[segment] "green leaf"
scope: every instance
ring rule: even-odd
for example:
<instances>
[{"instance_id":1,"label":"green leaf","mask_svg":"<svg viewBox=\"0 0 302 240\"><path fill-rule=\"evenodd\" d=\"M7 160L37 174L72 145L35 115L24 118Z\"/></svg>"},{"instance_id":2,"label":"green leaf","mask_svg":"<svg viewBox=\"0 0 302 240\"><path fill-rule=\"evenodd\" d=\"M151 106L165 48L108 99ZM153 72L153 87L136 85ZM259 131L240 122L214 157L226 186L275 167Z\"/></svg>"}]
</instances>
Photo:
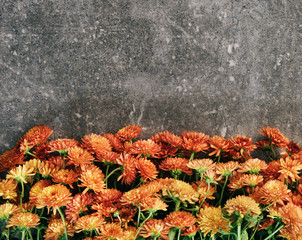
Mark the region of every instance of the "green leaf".
<instances>
[{"instance_id":1,"label":"green leaf","mask_svg":"<svg viewBox=\"0 0 302 240\"><path fill-rule=\"evenodd\" d=\"M169 239L170 240L174 240L175 238L175 236L177 232L177 228L171 228L168 235Z\"/></svg>"},{"instance_id":2,"label":"green leaf","mask_svg":"<svg viewBox=\"0 0 302 240\"><path fill-rule=\"evenodd\" d=\"M242 232L241 237L242 240L249 240L247 231L246 230Z\"/></svg>"}]
</instances>

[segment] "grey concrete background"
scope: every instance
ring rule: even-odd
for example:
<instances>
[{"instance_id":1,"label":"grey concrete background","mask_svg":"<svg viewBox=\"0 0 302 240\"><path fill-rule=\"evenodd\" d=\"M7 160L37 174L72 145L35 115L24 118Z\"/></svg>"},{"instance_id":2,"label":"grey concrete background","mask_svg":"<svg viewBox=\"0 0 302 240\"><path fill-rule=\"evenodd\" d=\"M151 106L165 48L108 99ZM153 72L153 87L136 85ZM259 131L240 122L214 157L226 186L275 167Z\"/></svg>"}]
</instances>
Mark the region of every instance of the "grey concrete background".
<instances>
[{"instance_id":1,"label":"grey concrete background","mask_svg":"<svg viewBox=\"0 0 302 240\"><path fill-rule=\"evenodd\" d=\"M115 0L1 0L0 69L1 73L0 120L0 153L13 147L17 140L30 128L39 124L47 124L55 129L51 139L73 137L79 140L84 134L109 132L114 133L120 128L130 124L139 124L143 126L143 139L160 131L168 130L178 134L185 130L192 130L229 137L244 134L257 140L259 136L257 129L268 125L279 128L289 138L301 144L302 114L301 102L302 78L302 0L295 0Z\"/></svg>"}]
</instances>

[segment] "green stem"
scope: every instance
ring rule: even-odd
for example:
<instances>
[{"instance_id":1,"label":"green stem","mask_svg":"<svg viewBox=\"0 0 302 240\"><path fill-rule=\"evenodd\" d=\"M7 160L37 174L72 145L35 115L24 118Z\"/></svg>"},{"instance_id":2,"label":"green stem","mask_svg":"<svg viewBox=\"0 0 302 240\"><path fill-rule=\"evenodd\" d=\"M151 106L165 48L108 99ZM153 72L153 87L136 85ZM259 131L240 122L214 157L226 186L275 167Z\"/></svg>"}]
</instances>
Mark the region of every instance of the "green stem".
<instances>
[{"instance_id":1,"label":"green stem","mask_svg":"<svg viewBox=\"0 0 302 240\"><path fill-rule=\"evenodd\" d=\"M65 231L64 229L65 237L65 239L68 240L67 226L66 225L65 219L63 214L59 207L57 207L57 209L61 217Z\"/></svg>"},{"instance_id":2,"label":"green stem","mask_svg":"<svg viewBox=\"0 0 302 240\"><path fill-rule=\"evenodd\" d=\"M138 213L137 224L137 228L140 224L140 218L141 212L141 208L142 207L138 206Z\"/></svg>"},{"instance_id":3,"label":"green stem","mask_svg":"<svg viewBox=\"0 0 302 240\"><path fill-rule=\"evenodd\" d=\"M36 158L36 155L28 151L26 151L25 154L27 154Z\"/></svg>"},{"instance_id":4,"label":"green stem","mask_svg":"<svg viewBox=\"0 0 302 240\"><path fill-rule=\"evenodd\" d=\"M241 240L241 222L240 222L237 227L237 240Z\"/></svg>"},{"instance_id":5,"label":"green stem","mask_svg":"<svg viewBox=\"0 0 302 240\"><path fill-rule=\"evenodd\" d=\"M180 207L181 200L180 202L180 200L176 200L175 205L175 210L173 211L179 211Z\"/></svg>"},{"instance_id":6,"label":"green stem","mask_svg":"<svg viewBox=\"0 0 302 240\"><path fill-rule=\"evenodd\" d=\"M273 155L273 159L275 160L276 158L276 154L273 148L273 144L271 142L270 147L271 151Z\"/></svg>"},{"instance_id":7,"label":"green stem","mask_svg":"<svg viewBox=\"0 0 302 240\"><path fill-rule=\"evenodd\" d=\"M31 240L33 240L33 239L30 229L27 229L27 231L29 234Z\"/></svg>"},{"instance_id":8,"label":"green stem","mask_svg":"<svg viewBox=\"0 0 302 240\"><path fill-rule=\"evenodd\" d=\"M254 236L256 233L260 224L260 220L258 220L257 225L250 239L254 239Z\"/></svg>"},{"instance_id":9,"label":"green stem","mask_svg":"<svg viewBox=\"0 0 302 240\"><path fill-rule=\"evenodd\" d=\"M275 160L269 155L268 151L265 151L266 154L270 160L271 161Z\"/></svg>"},{"instance_id":10,"label":"green stem","mask_svg":"<svg viewBox=\"0 0 302 240\"><path fill-rule=\"evenodd\" d=\"M24 212L24 210L22 204L22 200L24 196L24 185L23 181L21 181L22 193L21 191L20 201L21 211Z\"/></svg>"},{"instance_id":11,"label":"green stem","mask_svg":"<svg viewBox=\"0 0 302 240\"><path fill-rule=\"evenodd\" d=\"M189 161L192 161L194 158L195 153L196 152L192 151Z\"/></svg>"},{"instance_id":12,"label":"green stem","mask_svg":"<svg viewBox=\"0 0 302 240\"><path fill-rule=\"evenodd\" d=\"M104 181L106 183L109 177L115 173L117 171L122 169L122 167L119 167L115 169L108 175L107 175Z\"/></svg>"},{"instance_id":13,"label":"green stem","mask_svg":"<svg viewBox=\"0 0 302 240\"><path fill-rule=\"evenodd\" d=\"M200 209L204 202L206 198L210 188L210 182L208 182L208 186L207 191L202 201L199 206L199 210Z\"/></svg>"},{"instance_id":14,"label":"green stem","mask_svg":"<svg viewBox=\"0 0 302 240\"><path fill-rule=\"evenodd\" d=\"M181 229L179 229L178 234L177 240L180 240Z\"/></svg>"},{"instance_id":15,"label":"green stem","mask_svg":"<svg viewBox=\"0 0 302 240\"><path fill-rule=\"evenodd\" d=\"M25 228L22 232L22 240L25 240L25 233L26 229Z\"/></svg>"},{"instance_id":16,"label":"green stem","mask_svg":"<svg viewBox=\"0 0 302 240\"><path fill-rule=\"evenodd\" d=\"M134 238L135 239L136 239L142 227L145 223L145 222L151 218L153 214L152 213L150 210L148 217L143 221L138 229Z\"/></svg>"},{"instance_id":17,"label":"green stem","mask_svg":"<svg viewBox=\"0 0 302 240\"><path fill-rule=\"evenodd\" d=\"M274 236L277 232L281 230L285 225L281 225L279 228L274 231L274 232L264 239L265 240L267 240Z\"/></svg>"},{"instance_id":18,"label":"green stem","mask_svg":"<svg viewBox=\"0 0 302 240\"><path fill-rule=\"evenodd\" d=\"M225 188L228 180L228 176L226 176L224 184L222 190L218 204L219 205L220 205L222 200Z\"/></svg>"},{"instance_id":19,"label":"green stem","mask_svg":"<svg viewBox=\"0 0 302 240\"><path fill-rule=\"evenodd\" d=\"M106 175L104 176L108 176L108 172L109 172L110 165L108 164L106 167Z\"/></svg>"},{"instance_id":20,"label":"green stem","mask_svg":"<svg viewBox=\"0 0 302 240\"><path fill-rule=\"evenodd\" d=\"M263 212L274 204L274 202L271 202L270 204L265 207L261 210Z\"/></svg>"},{"instance_id":21,"label":"green stem","mask_svg":"<svg viewBox=\"0 0 302 240\"><path fill-rule=\"evenodd\" d=\"M217 163L219 163L221 158L221 152L218 157Z\"/></svg>"},{"instance_id":22,"label":"green stem","mask_svg":"<svg viewBox=\"0 0 302 240\"><path fill-rule=\"evenodd\" d=\"M40 235L39 237L41 229L41 228L38 227L37 230L37 240L40 240Z\"/></svg>"}]
</instances>

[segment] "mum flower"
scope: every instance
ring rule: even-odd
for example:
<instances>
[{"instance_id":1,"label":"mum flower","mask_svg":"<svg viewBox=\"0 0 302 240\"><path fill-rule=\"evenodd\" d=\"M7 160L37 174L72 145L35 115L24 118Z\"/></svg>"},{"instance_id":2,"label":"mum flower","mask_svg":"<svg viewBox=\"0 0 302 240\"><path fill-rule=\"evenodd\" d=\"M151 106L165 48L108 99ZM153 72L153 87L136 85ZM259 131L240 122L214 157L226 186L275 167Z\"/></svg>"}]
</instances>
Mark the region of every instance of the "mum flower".
<instances>
[{"instance_id":1,"label":"mum flower","mask_svg":"<svg viewBox=\"0 0 302 240\"><path fill-rule=\"evenodd\" d=\"M104 189L95 195L95 200L98 202L111 202L111 203L115 202L119 202L120 199L123 193L120 191L116 189Z\"/></svg>"},{"instance_id":2,"label":"mum flower","mask_svg":"<svg viewBox=\"0 0 302 240\"><path fill-rule=\"evenodd\" d=\"M267 168L263 170L261 174L264 178L265 182L269 181L270 180L274 180L279 178L280 174L279 169L280 171L280 163L277 161L272 161L268 163Z\"/></svg>"},{"instance_id":3,"label":"mum flower","mask_svg":"<svg viewBox=\"0 0 302 240\"><path fill-rule=\"evenodd\" d=\"M112 147L108 139L100 135L94 134L89 134L91 135L86 135L82 138L81 143L82 143L81 146L89 152L93 154L97 152L107 151L111 151L112 149Z\"/></svg>"},{"instance_id":4,"label":"mum flower","mask_svg":"<svg viewBox=\"0 0 302 240\"><path fill-rule=\"evenodd\" d=\"M150 139L146 140L139 140L134 143L133 144L129 152L132 154L139 156L148 157L155 157L157 153L161 151L161 147L153 141Z\"/></svg>"},{"instance_id":5,"label":"mum flower","mask_svg":"<svg viewBox=\"0 0 302 240\"><path fill-rule=\"evenodd\" d=\"M189 175L192 175L193 173L191 169L187 166L189 164L189 160L184 158L166 158L160 163L159 168L165 171L171 171L172 173L172 175L179 175L183 172Z\"/></svg>"},{"instance_id":6,"label":"mum flower","mask_svg":"<svg viewBox=\"0 0 302 240\"><path fill-rule=\"evenodd\" d=\"M123 237L124 235L123 230L120 225L119 223L108 223L106 224L101 226L101 229L100 236L96 237L96 239L107 240L118 239Z\"/></svg>"},{"instance_id":7,"label":"mum flower","mask_svg":"<svg viewBox=\"0 0 302 240\"><path fill-rule=\"evenodd\" d=\"M239 163L234 161L229 161L225 163L219 163L215 165L215 169L217 174L221 175L222 177L231 176L234 171L239 167Z\"/></svg>"},{"instance_id":8,"label":"mum flower","mask_svg":"<svg viewBox=\"0 0 302 240\"><path fill-rule=\"evenodd\" d=\"M169 226L170 228L174 227L178 228L182 230L185 230L186 227L189 227L195 224L197 220L191 213L184 211L176 211L171 213L165 217L164 221L168 227Z\"/></svg>"},{"instance_id":9,"label":"mum flower","mask_svg":"<svg viewBox=\"0 0 302 240\"><path fill-rule=\"evenodd\" d=\"M302 165L301 161L297 160L294 160L289 156L284 159L285 158L281 158L279 164L280 168L279 172L280 174L279 178L281 181L285 181L285 180L293 182L300 179L300 176L298 175L302 169Z\"/></svg>"},{"instance_id":10,"label":"mum flower","mask_svg":"<svg viewBox=\"0 0 302 240\"><path fill-rule=\"evenodd\" d=\"M57 151L63 154L67 152L68 152L69 149L76 146L79 146L79 142L74 139L58 139L56 140L50 141L48 145L49 151L50 152L55 152Z\"/></svg>"},{"instance_id":11,"label":"mum flower","mask_svg":"<svg viewBox=\"0 0 302 240\"><path fill-rule=\"evenodd\" d=\"M5 177L8 179L14 179L18 182L28 183L27 182L28 178L35 175L34 173L34 169L32 168L28 168L28 166L24 165L20 165L16 167L15 167L9 171L8 175Z\"/></svg>"},{"instance_id":12,"label":"mum flower","mask_svg":"<svg viewBox=\"0 0 302 240\"><path fill-rule=\"evenodd\" d=\"M44 235L45 240L56 240L63 236L64 234L65 228L62 219L59 219L53 218L51 219L50 219L49 223ZM66 223L67 233L68 235L72 237L74 234L74 225L67 221Z\"/></svg>"},{"instance_id":13,"label":"mum flower","mask_svg":"<svg viewBox=\"0 0 302 240\"><path fill-rule=\"evenodd\" d=\"M209 141L209 143L210 147L213 151L209 153L209 156L215 155L217 157L222 154L226 152L229 152L229 149L230 145L228 140L223 137L214 135Z\"/></svg>"},{"instance_id":14,"label":"mum flower","mask_svg":"<svg viewBox=\"0 0 302 240\"><path fill-rule=\"evenodd\" d=\"M14 204L10 203L4 203L6 204L1 204L0 207L0 221L5 221L13 214L19 214L21 211L20 207Z\"/></svg>"},{"instance_id":15,"label":"mum flower","mask_svg":"<svg viewBox=\"0 0 302 240\"><path fill-rule=\"evenodd\" d=\"M271 143L279 147L281 147L286 146L287 140L284 136L280 131L280 130L276 128L272 128L269 126L265 127L264 127L260 130L257 131L262 135L265 136L269 139Z\"/></svg>"},{"instance_id":16,"label":"mum flower","mask_svg":"<svg viewBox=\"0 0 302 240\"><path fill-rule=\"evenodd\" d=\"M229 141L231 150L230 151L231 156L236 159L243 160L241 159L247 160L245 159L250 158L250 155L253 150L257 148L255 144L253 144L253 142L252 138L248 138L245 136L237 135L237 137L236 138L232 137L231 138Z\"/></svg>"},{"instance_id":17,"label":"mum flower","mask_svg":"<svg viewBox=\"0 0 302 240\"><path fill-rule=\"evenodd\" d=\"M124 149L123 143L114 135L110 133L104 133L103 136L108 139L110 143L114 150L118 152L122 152Z\"/></svg>"},{"instance_id":18,"label":"mum flower","mask_svg":"<svg viewBox=\"0 0 302 240\"><path fill-rule=\"evenodd\" d=\"M23 212L25 213L19 213L14 215L9 219L8 224L6 227L8 228L16 226L22 228L22 229L29 228L33 228L39 225L40 223L40 219L38 215L33 213L27 212Z\"/></svg>"},{"instance_id":19,"label":"mum flower","mask_svg":"<svg viewBox=\"0 0 302 240\"><path fill-rule=\"evenodd\" d=\"M157 169L154 163L147 159L143 159L141 158L136 161L136 167L142 178L145 182L149 180L153 180L157 178L158 173Z\"/></svg>"},{"instance_id":20,"label":"mum flower","mask_svg":"<svg viewBox=\"0 0 302 240\"><path fill-rule=\"evenodd\" d=\"M234 214L236 211L243 219L244 215L248 214L251 216L257 216L261 214L261 210L258 203L256 203L256 201L250 197L242 195L240 195L236 197L228 200L227 201L224 207L224 210L230 215Z\"/></svg>"},{"instance_id":21,"label":"mum flower","mask_svg":"<svg viewBox=\"0 0 302 240\"><path fill-rule=\"evenodd\" d=\"M194 190L197 191L197 192L199 196L199 203L200 203L205 199L214 199L216 198L212 195L215 193L215 188L213 186L209 185L203 180L204 181L198 181L191 184Z\"/></svg>"},{"instance_id":22,"label":"mum flower","mask_svg":"<svg viewBox=\"0 0 302 240\"><path fill-rule=\"evenodd\" d=\"M33 185L31 189L30 188L29 197L30 202L34 205L37 203L37 198L38 194L40 194L44 188L48 187L48 186L52 185L52 184L51 180L41 180L39 181Z\"/></svg>"},{"instance_id":23,"label":"mum flower","mask_svg":"<svg viewBox=\"0 0 302 240\"><path fill-rule=\"evenodd\" d=\"M209 170L211 170L215 168L215 164L211 159L207 158L203 159L195 159L189 162L187 165L190 169L194 169L195 170L200 174L202 174Z\"/></svg>"},{"instance_id":24,"label":"mum flower","mask_svg":"<svg viewBox=\"0 0 302 240\"><path fill-rule=\"evenodd\" d=\"M78 173L71 169L71 170L66 169L62 169L58 171L51 174L53 182L57 183L61 183L65 185L69 185L73 189L72 184L78 180Z\"/></svg>"},{"instance_id":25,"label":"mum flower","mask_svg":"<svg viewBox=\"0 0 302 240\"><path fill-rule=\"evenodd\" d=\"M23 153L20 153L19 149L15 147L14 149L8 150L1 155L0 158L0 172L5 171L10 169L14 166L18 164L23 164L24 157Z\"/></svg>"},{"instance_id":26,"label":"mum flower","mask_svg":"<svg viewBox=\"0 0 302 240\"><path fill-rule=\"evenodd\" d=\"M0 182L0 197L2 197L4 199L10 199L12 200L16 198L17 196L17 183L15 179L6 179L1 181Z\"/></svg>"},{"instance_id":27,"label":"mum flower","mask_svg":"<svg viewBox=\"0 0 302 240\"><path fill-rule=\"evenodd\" d=\"M173 147L181 147L183 143L183 141L181 137L174 135L174 134L167 131L165 131L157 134L150 139L154 141L157 143L163 142L168 144L172 146Z\"/></svg>"},{"instance_id":28,"label":"mum flower","mask_svg":"<svg viewBox=\"0 0 302 240\"><path fill-rule=\"evenodd\" d=\"M135 180L137 172L136 167L136 161L138 160L131 155L129 154L121 154L120 158L118 160L117 158L117 163L122 166L122 173L118 178L118 180L122 179L122 183L125 184L129 185Z\"/></svg>"},{"instance_id":29,"label":"mum flower","mask_svg":"<svg viewBox=\"0 0 302 240\"><path fill-rule=\"evenodd\" d=\"M201 208L197 214L197 222L200 227L201 232L203 232L205 237L209 232L211 236L212 237L219 232L220 232L220 229L226 232L227 232L231 229L228 225L228 220L222 217L222 211L220 206L218 207L209 207Z\"/></svg>"},{"instance_id":30,"label":"mum flower","mask_svg":"<svg viewBox=\"0 0 302 240\"><path fill-rule=\"evenodd\" d=\"M204 152L208 150L209 148L208 139L209 141L209 136L205 134L200 132L190 131L184 131L181 135L181 137L183 141L182 148L187 150L195 152L195 153L200 152Z\"/></svg>"},{"instance_id":31,"label":"mum flower","mask_svg":"<svg viewBox=\"0 0 302 240\"><path fill-rule=\"evenodd\" d=\"M135 138L137 138L140 134L142 130L142 127L138 125L129 125L119 130L115 135L116 137L122 141L130 141Z\"/></svg>"},{"instance_id":32,"label":"mum flower","mask_svg":"<svg viewBox=\"0 0 302 240\"><path fill-rule=\"evenodd\" d=\"M94 159L94 157L86 150L80 147L76 146L69 149L67 158L69 164L74 164L72 165L78 166L86 164L91 164L91 160L92 162Z\"/></svg>"},{"instance_id":33,"label":"mum flower","mask_svg":"<svg viewBox=\"0 0 302 240\"><path fill-rule=\"evenodd\" d=\"M81 168L81 172L79 180L83 183L77 186L82 187L86 187L82 194L84 194L90 189L91 189L95 192L99 192L105 188L104 178L104 174L103 174L101 169L94 165L82 165Z\"/></svg>"},{"instance_id":34,"label":"mum flower","mask_svg":"<svg viewBox=\"0 0 302 240\"><path fill-rule=\"evenodd\" d=\"M155 238L156 237L160 237L164 239L169 239L168 236L169 230L170 228L166 225L164 221L160 219L149 219L143 226L143 227L140 234L142 236L145 238L151 237Z\"/></svg>"},{"instance_id":35,"label":"mum flower","mask_svg":"<svg viewBox=\"0 0 302 240\"><path fill-rule=\"evenodd\" d=\"M142 199L140 205L142 207L142 211L146 211L147 210L153 212L155 212L159 210L166 211L168 206L162 199L155 197L146 197Z\"/></svg>"},{"instance_id":36,"label":"mum flower","mask_svg":"<svg viewBox=\"0 0 302 240\"><path fill-rule=\"evenodd\" d=\"M255 159L249 159L245 162L240 165L238 171L239 172L255 174L259 174L259 173L267 168L267 166L266 162L257 158L253 158Z\"/></svg>"},{"instance_id":37,"label":"mum flower","mask_svg":"<svg viewBox=\"0 0 302 240\"><path fill-rule=\"evenodd\" d=\"M95 231L93 230L99 231L104 223L105 223L103 218L99 216L93 215L86 215L81 217L76 221L75 228L76 232L87 231Z\"/></svg>"}]
</instances>

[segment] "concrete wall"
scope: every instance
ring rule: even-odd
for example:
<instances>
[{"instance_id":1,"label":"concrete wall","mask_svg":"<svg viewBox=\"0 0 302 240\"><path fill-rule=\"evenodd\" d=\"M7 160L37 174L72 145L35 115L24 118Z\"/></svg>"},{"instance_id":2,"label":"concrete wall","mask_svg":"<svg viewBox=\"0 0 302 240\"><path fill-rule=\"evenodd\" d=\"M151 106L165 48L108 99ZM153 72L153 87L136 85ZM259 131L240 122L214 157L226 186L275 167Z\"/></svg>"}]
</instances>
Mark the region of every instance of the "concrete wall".
<instances>
[{"instance_id":1,"label":"concrete wall","mask_svg":"<svg viewBox=\"0 0 302 240\"><path fill-rule=\"evenodd\" d=\"M39 124L45 124L54 128L53 138L73 137L79 140L84 134L110 132L115 133L118 129L129 124L141 124L144 130L141 137L146 138L160 131L168 130L178 134L185 130L192 130L229 137L244 134L256 140L259 136L257 129L268 125L277 127L290 139L302 144L302 104L302 2L282 0L87 0L1 0L0 69L0 153L14 146L15 142L30 128Z\"/></svg>"}]
</instances>

